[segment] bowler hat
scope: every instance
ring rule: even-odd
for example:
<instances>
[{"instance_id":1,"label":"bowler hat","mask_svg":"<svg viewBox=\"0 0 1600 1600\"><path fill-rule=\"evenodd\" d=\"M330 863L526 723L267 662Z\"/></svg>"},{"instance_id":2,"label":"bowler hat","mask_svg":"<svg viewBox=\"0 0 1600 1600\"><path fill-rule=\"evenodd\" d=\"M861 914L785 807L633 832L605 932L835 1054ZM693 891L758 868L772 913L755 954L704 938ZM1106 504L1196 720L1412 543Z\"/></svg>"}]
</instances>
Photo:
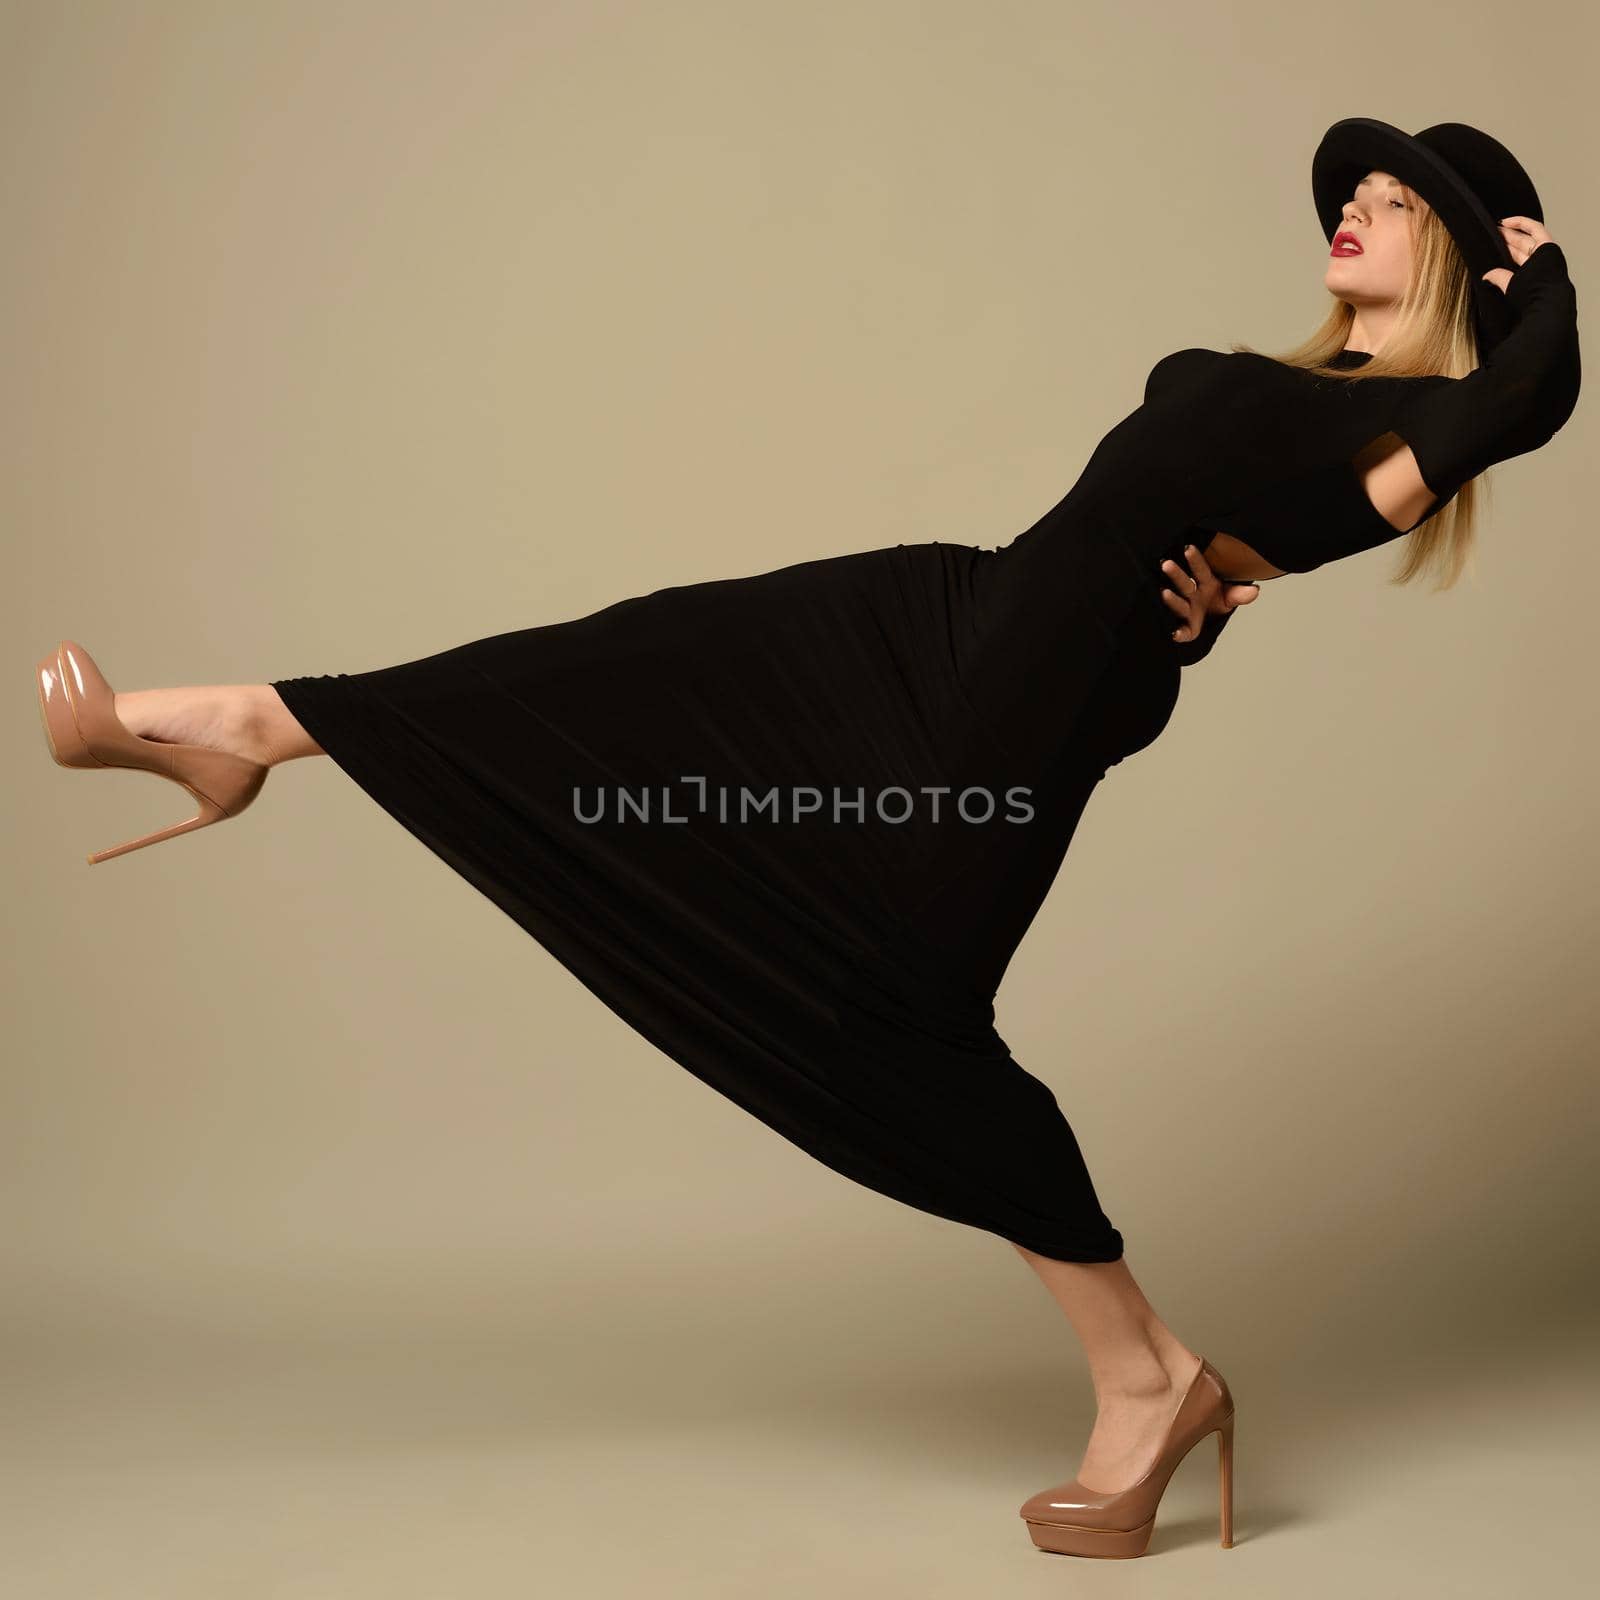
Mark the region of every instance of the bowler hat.
<instances>
[{"instance_id":1,"label":"bowler hat","mask_svg":"<svg viewBox=\"0 0 1600 1600\"><path fill-rule=\"evenodd\" d=\"M1484 132L1463 123L1438 123L1413 135L1380 120L1356 117L1335 122L1324 134L1312 158L1312 189L1319 220L1330 243L1343 222L1343 211L1361 178L1374 169L1390 173L1413 190L1436 212L1458 247L1470 272L1480 358L1509 332L1512 322L1501 291L1481 276L1492 268L1516 269L1499 227L1500 218L1518 215L1544 222L1542 206L1531 177L1506 147Z\"/></svg>"}]
</instances>

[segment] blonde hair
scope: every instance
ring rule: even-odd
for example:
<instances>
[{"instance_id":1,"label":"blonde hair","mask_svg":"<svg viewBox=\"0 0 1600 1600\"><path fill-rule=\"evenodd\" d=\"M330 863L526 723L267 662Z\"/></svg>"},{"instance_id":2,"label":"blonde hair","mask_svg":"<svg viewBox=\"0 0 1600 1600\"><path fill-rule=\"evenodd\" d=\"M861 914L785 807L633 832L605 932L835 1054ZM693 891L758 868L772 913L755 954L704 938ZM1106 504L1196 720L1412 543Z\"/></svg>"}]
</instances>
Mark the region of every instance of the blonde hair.
<instances>
[{"instance_id":1,"label":"blonde hair","mask_svg":"<svg viewBox=\"0 0 1600 1600\"><path fill-rule=\"evenodd\" d=\"M1405 292L1397 303L1394 327L1371 358L1356 369L1331 369L1325 364L1345 347L1355 315L1353 307L1335 297L1322 323L1304 342L1273 358L1329 377L1355 382L1377 377L1467 376L1480 362L1473 322L1471 274L1451 234L1431 207L1418 205L1414 191L1402 185L1411 232L1412 270ZM1478 512L1487 506L1487 474L1465 482L1450 502L1405 536L1402 558L1390 582L1403 585L1432 568L1436 576L1435 591L1451 588L1469 564Z\"/></svg>"}]
</instances>

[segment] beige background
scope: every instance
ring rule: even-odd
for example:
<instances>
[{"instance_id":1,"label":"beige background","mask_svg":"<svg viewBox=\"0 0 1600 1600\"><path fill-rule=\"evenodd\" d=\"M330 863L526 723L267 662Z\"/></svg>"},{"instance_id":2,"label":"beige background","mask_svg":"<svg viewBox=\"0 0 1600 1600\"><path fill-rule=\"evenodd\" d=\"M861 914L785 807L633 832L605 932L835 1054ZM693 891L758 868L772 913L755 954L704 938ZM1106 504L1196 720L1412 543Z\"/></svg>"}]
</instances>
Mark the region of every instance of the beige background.
<instances>
[{"instance_id":1,"label":"beige background","mask_svg":"<svg viewBox=\"0 0 1600 1600\"><path fill-rule=\"evenodd\" d=\"M61 4L0 5L6 595L10 953L3 1117L7 1571L29 1600L687 1595L1051 1596L1088 1583L1122 1595L1497 1595L1585 1561L1595 1432L1596 639L1594 400L1545 451L1501 467L1474 577L1449 594L1386 587L1392 550L1272 585L1187 682L1170 729L1104 784L1000 996L1000 1027L1022 1062L1056 1088L1151 1299L1238 1397L1237 1549L1218 1550L1212 1441L1183 1463L1143 1564L1077 1564L1032 1550L1015 1507L1078 1463L1093 1403L1071 1332L1007 1245L848 1184L656 1053L324 759L285 766L239 822L89 869L84 854L177 818L178 791L130 773L87 781L48 762L30 668L63 635L84 641L120 689L366 669L676 584L915 539L1002 544L1060 498L1159 355L1185 344L1287 346L1321 315L1325 253L1307 182L1315 140L1339 116L1478 123L1527 159L1588 308L1595 301L1593 25L1586 8L1023 3Z\"/></svg>"}]
</instances>

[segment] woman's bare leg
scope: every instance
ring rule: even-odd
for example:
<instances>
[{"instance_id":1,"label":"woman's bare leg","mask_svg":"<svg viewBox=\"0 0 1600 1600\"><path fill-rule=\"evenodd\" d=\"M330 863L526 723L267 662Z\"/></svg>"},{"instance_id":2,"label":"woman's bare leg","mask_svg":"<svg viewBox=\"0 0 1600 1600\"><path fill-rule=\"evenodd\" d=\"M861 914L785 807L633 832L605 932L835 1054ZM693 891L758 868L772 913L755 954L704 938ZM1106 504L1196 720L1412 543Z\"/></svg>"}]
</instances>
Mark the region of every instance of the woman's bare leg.
<instances>
[{"instance_id":1,"label":"woman's bare leg","mask_svg":"<svg viewBox=\"0 0 1600 1600\"><path fill-rule=\"evenodd\" d=\"M324 754L269 684L193 686L116 693L114 711L132 733L161 742L191 743L240 754L271 767L299 757Z\"/></svg>"},{"instance_id":2,"label":"woman's bare leg","mask_svg":"<svg viewBox=\"0 0 1600 1600\"><path fill-rule=\"evenodd\" d=\"M1098 1415L1076 1477L1088 1488L1106 1490L1121 1489L1136 1481L1154 1463L1179 1399L1198 1369L1201 1357L1187 1348L1154 1312L1123 1258L1109 1263L1076 1263L1045 1257L1013 1244L1064 1312L1084 1347L1098 1404Z\"/></svg>"}]
</instances>

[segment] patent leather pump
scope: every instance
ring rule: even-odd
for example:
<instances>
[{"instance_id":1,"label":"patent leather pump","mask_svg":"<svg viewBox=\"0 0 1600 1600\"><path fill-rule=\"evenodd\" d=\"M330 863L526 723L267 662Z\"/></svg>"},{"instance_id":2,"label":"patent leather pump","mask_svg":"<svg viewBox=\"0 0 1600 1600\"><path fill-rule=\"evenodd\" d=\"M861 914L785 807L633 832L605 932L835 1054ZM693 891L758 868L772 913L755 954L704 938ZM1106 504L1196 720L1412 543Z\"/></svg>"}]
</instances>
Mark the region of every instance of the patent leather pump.
<instances>
[{"instance_id":1,"label":"patent leather pump","mask_svg":"<svg viewBox=\"0 0 1600 1600\"><path fill-rule=\"evenodd\" d=\"M155 832L88 855L88 863L94 864L239 814L258 794L270 768L240 755L190 744L149 740L131 732L116 715L113 690L86 650L72 640L63 640L56 651L38 662L36 680L43 726L53 759L62 766L86 769L123 768L145 770L182 785L198 803L198 814Z\"/></svg>"},{"instance_id":2,"label":"patent leather pump","mask_svg":"<svg viewBox=\"0 0 1600 1600\"><path fill-rule=\"evenodd\" d=\"M1180 1461L1195 1444L1213 1432L1219 1437L1220 1546L1232 1548L1232 1479L1234 1403L1225 1380L1203 1357L1201 1363L1178 1404L1163 1445L1153 1465L1134 1484L1117 1491L1094 1490L1081 1484L1076 1478L1033 1495L1019 1509L1035 1546L1048 1552L1100 1557L1136 1557L1145 1553L1152 1534L1157 1508L1166 1486Z\"/></svg>"}]
</instances>

